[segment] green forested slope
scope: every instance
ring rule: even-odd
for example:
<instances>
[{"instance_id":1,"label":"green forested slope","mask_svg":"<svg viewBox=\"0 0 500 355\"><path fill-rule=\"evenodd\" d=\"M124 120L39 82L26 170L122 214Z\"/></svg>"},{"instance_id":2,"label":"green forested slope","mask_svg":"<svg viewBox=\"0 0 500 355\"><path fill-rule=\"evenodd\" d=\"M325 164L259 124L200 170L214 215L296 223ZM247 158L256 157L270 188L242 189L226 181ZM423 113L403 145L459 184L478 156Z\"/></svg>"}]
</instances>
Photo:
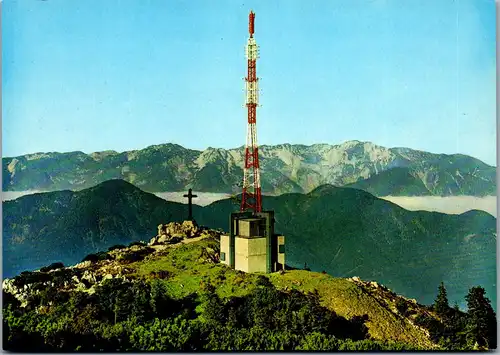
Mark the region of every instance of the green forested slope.
<instances>
[{"instance_id":1,"label":"green forested slope","mask_svg":"<svg viewBox=\"0 0 500 355\"><path fill-rule=\"evenodd\" d=\"M308 194L291 194L264 198L264 208L276 210L276 230L286 236L287 265L303 268L305 264L314 271L325 271L334 276L344 277L355 276L384 283L396 291L425 303L432 303L437 283L443 281L447 283L451 301L461 302L469 287L479 284L485 287L488 295L496 305L496 220L489 214L475 210L461 215L449 215L433 212L410 212L358 189L340 188L325 185ZM26 269L34 269L55 261L74 263L90 252L95 252L118 243L128 243L134 240L148 240L156 234L156 226L161 223L183 220L187 214L187 206L168 202L140 190L126 182L116 180L104 183L93 188L74 193L66 191L26 196L3 204L4 276L12 276ZM227 230L229 213L240 208L230 200L222 200L205 207L194 206L194 215L199 224Z\"/></svg>"},{"instance_id":2,"label":"green forested slope","mask_svg":"<svg viewBox=\"0 0 500 355\"><path fill-rule=\"evenodd\" d=\"M376 280L388 285L394 290L415 298L424 303L432 302L435 285L442 281L447 282L452 301L464 302L459 295L466 293L468 288L477 283L484 285L490 298L496 303L496 219L484 211L470 211L461 215L448 215L435 212L409 211L357 189L341 188L325 185L306 195L294 194L265 198L263 204L265 209L275 210L278 231L286 236L287 262L296 267L303 267L305 263L314 271L327 271L330 275L346 277L357 275L364 279ZM201 210L200 220L220 228L227 226L227 215L235 205L228 200L213 203Z\"/></svg>"}]
</instances>

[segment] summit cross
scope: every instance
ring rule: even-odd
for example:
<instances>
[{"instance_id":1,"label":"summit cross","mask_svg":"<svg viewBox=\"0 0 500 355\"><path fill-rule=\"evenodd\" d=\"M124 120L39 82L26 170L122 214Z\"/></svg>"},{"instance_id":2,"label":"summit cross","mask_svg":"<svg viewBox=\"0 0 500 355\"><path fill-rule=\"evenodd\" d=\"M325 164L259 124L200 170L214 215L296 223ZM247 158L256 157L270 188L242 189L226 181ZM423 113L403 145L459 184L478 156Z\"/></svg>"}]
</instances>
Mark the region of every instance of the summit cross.
<instances>
[{"instance_id":1,"label":"summit cross","mask_svg":"<svg viewBox=\"0 0 500 355\"><path fill-rule=\"evenodd\" d=\"M193 220L192 211L192 198L194 198L198 197L197 195L193 195L192 193L192 189L189 189L188 192L188 194L184 194L183 197L187 197L188 199L188 211L189 215L188 216L188 220L192 221Z\"/></svg>"}]
</instances>

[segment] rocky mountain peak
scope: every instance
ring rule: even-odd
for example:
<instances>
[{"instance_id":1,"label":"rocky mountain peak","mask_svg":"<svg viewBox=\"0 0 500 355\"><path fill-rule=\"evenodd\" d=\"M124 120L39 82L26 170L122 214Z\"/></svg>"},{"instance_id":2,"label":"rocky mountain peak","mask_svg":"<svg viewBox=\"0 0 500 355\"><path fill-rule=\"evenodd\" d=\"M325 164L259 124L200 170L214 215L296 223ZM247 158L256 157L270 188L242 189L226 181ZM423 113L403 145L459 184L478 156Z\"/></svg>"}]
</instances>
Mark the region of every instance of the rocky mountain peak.
<instances>
[{"instance_id":1,"label":"rocky mountain peak","mask_svg":"<svg viewBox=\"0 0 500 355\"><path fill-rule=\"evenodd\" d=\"M107 151L94 152L90 154L89 155L96 161L100 161L108 157L118 155L119 153L113 150L105 150Z\"/></svg>"},{"instance_id":2,"label":"rocky mountain peak","mask_svg":"<svg viewBox=\"0 0 500 355\"><path fill-rule=\"evenodd\" d=\"M23 157L3 158L3 187L6 191L80 189L92 186L111 178L122 178L148 191L159 192L179 191L191 187L207 192L232 193L234 185L242 180L245 156L243 147L229 150L211 147L201 151L187 149L175 144L168 143L148 147L144 149L117 154L113 151L97 152L90 155L70 153L42 153L33 155L33 159L28 160ZM324 144L304 145L281 144L273 146L263 145L260 150L261 174L261 183L271 195L292 192L308 192L322 184L331 184L342 186L368 179L394 168L405 168L425 185L422 193L442 196L458 194L480 196L495 193L496 169L468 156L435 154L404 148L386 148L370 142L351 140L335 145ZM405 190L398 181L387 181L394 191ZM39 164L43 156L43 167Z\"/></svg>"}]
</instances>

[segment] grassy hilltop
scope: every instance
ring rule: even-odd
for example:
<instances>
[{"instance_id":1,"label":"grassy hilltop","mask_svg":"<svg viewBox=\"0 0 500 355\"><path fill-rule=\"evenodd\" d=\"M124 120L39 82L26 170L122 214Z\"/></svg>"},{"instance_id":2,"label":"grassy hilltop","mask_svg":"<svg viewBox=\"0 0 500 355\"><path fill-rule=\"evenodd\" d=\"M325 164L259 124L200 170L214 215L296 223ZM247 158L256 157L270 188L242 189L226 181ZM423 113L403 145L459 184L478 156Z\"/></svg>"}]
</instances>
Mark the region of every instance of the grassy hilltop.
<instances>
[{"instance_id":1,"label":"grassy hilltop","mask_svg":"<svg viewBox=\"0 0 500 355\"><path fill-rule=\"evenodd\" d=\"M218 232L204 230L199 237L149 245L115 246L109 251L87 256L84 262L69 268L53 265L36 272L26 272L12 279L5 280L3 285L4 349L16 351L133 351L293 350L383 350L464 349L478 345L457 334L460 322L468 319L466 314L448 307L446 316L436 314L433 309L407 299L374 282L364 282L358 279L343 279L304 270L291 270L284 273L262 274L247 274L233 270L218 262Z\"/></svg>"},{"instance_id":2,"label":"grassy hilltop","mask_svg":"<svg viewBox=\"0 0 500 355\"><path fill-rule=\"evenodd\" d=\"M287 194L275 197L264 197L262 205L275 211L277 232L286 235L287 264L301 269L306 263L311 270L339 277L358 276L363 279L376 280L386 285L396 292L428 304L433 302L437 285L443 280L447 285L451 303L458 302L464 307L463 295L473 286L479 284L485 287L488 295L496 305L496 219L485 212L471 211L458 216L433 212L409 211L361 190L324 185L307 194ZM35 269L57 261L70 265L80 260L87 254L104 250L115 244L128 244L135 240L149 240L155 233L159 223L181 221L186 217L186 205L165 201L122 180L110 180L91 188L76 192L66 191L34 194L3 203L3 277L11 277L25 270ZM194 217L201 225L227 230L229 213L239 208L229 199L216 202L204 207L193 206Z\"/></svg>"}]
</instances>

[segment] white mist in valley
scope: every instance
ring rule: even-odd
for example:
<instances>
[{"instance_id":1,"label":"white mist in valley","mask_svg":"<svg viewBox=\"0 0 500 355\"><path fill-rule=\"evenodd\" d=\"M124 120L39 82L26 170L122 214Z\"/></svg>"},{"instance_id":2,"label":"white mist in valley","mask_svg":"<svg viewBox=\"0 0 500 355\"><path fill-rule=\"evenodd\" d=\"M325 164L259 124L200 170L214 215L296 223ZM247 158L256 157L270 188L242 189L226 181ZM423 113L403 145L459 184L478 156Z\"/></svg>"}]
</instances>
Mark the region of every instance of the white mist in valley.
<instances>
[{"instance_id":1,"label":"white mist in valley","mask_svg":"<svg viewBox=\"0 0 500 355\"><path fill-rule=\"evenodd\" d=\"M450 196L446 197L432 196L386 196L381 198L396 204L408 210L413 211L419 210L440 212L450 214L460 214L475 209L486 211L495 217L497 216L497 200L496 196L477 197L471 196ZM192 192L198 196L192 200L195 205L206 206L216 201L228 198L232 195L225 193L200 192L194 191ZM183 196L188 192L158 192L154 195L168 201L182 203L187 203L187 199ZM2 191L2 201L6 201L13 200L22 196L42 192L42 191L28 190L30 191Z\"/></svg>"},{"instance_id":2,"label":"white mist in valley","mask_svg":"<svg viewBox=\"0 0 500 355\"><path fill-rule=\"evenodd\" d=\"M42 192L46 192L45 191L31 190L27 190L25 191L2 191L2 201L8 201L13 200L26 195L29 195Z\"/></svg>"},{"instance_id":3,"label":"white mist in valley","mask_svg":"<svg viewBox=\"0 0 500 355\"><path fill-rule=\"evenodd\" d=\"M470 196L449 196L445 197L433 196L386 196L381 198L396 204L408 210L413 211L419 210L440 212L450 214L460 214L474 209L486 211L495 217L497 216L497 196L491 196L480 197Z\"/></svg>"},{"instance_id":4,"label":"white mist in valley","mask_svg":"<svg viewBox=\"0 0 500 355\"><path fill-rule=\"evenodd\" d=\"M193 191L193 194L198 196L192 199L193 204L201 206L205 206L210 204L216 201L229 198L231 194L223 193L199 192ZM187 204L188 199L184 196L188 192L159 192L154 194L167 201Z\"/></svg>"},{"instance_id":5,"label":"white mist in valley","mask_svg":"<svg viewBox=\"0 0 500 355\"><path fill-rule=\"evenodd\" d=\"M417 196L413 197L403 196L386 196L381 198L396 204L408 210L413 211L419 210L440 212L450 214L459 214L476 209L485 211L496 217L497 213L496 196L477 197L473 196L450 196L446 197L434 196ZM193 204L205 206L218 200L229 198L229 194L222 193L194 192L198 197L193 199ZM163 192L154 194L168 201L183 203L187 203L187 198L182 196L187 192Z\"/></svg>"}]
</instances>

